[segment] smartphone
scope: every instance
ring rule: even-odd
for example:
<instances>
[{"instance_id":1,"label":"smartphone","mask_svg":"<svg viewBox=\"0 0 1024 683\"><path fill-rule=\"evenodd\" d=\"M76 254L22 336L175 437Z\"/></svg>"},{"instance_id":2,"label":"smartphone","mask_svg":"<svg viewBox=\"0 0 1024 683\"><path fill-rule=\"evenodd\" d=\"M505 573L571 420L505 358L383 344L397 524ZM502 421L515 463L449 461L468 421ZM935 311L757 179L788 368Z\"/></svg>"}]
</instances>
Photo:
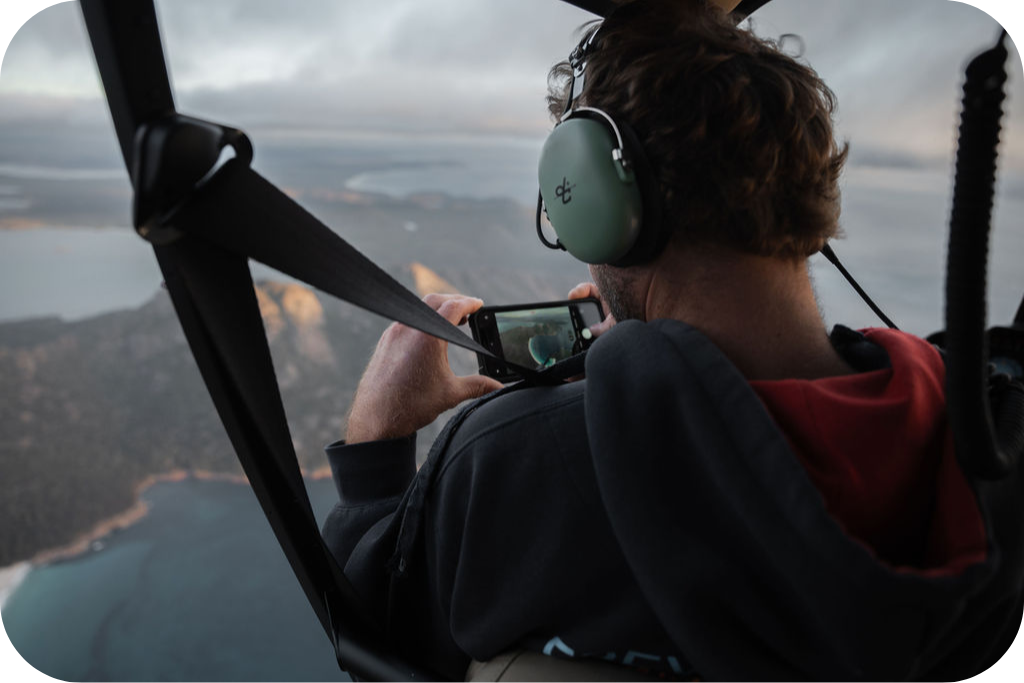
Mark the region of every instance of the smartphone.
<instances>
[{"instance_id":1,"label":"smartphone","mask_svg":"<svg viewBox=\"0 0 1024 683\"><path fill-rule=\"evenodd\" d=\"M599 299L589 298L575 300L503 306L486 306L468 317L472 338L500 358L524 367L540 370L579 353L590 346L595 338L590 328L605 319ZM480 373L507 383L520 379L520 375L511 368L497 360L478 354Z\"/></svg>"}]
</instances>

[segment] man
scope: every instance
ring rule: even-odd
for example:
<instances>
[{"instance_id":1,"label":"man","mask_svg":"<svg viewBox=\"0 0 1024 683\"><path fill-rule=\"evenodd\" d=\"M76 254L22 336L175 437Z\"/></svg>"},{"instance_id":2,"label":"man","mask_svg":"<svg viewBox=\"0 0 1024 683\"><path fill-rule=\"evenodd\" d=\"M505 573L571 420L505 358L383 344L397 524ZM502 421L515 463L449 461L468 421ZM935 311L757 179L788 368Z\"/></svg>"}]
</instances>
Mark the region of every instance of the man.
<instances>
[{"instance_id":1,"label":"man","mask_svg":"<svg viewBox=\"0 0 1024 683\"><path fill-rule=\"evenodd\" d=\"M635 264L591 266L596 285L581 285L570 296L601 295L618 323L600 336L588 355L585 380L548 387L507 389L485 376L455 377L447 365L446 344L397 324L386 330L359 386L348 422L347 443L327 447L342 501L325 524L325 537L348 575L407 657L459 679L471 658L484 660L513 647L567 657L600 659L668 676L745 679L901 678L940 671L954 649L945 641L988 557L983 519L953 454L944 412L942 360L926 342L894 331L825 330L809 279L806 260L838 232L838 177L846 155L832 135L833 95L814 72L733 23L725 12L738 3L658 0L626 4L602 24L599 47L588 56L584 90L573 106L598 107L634 129L658 183L667 235L656 256ZM415 432L445 410L484 394L447 425L418 474L413 461ZM483 303L466 297L434 295L425 300L456 325ZM553 69L552 112L561 114L567 98L565 64Z\"/></svg>"}]
</instances>

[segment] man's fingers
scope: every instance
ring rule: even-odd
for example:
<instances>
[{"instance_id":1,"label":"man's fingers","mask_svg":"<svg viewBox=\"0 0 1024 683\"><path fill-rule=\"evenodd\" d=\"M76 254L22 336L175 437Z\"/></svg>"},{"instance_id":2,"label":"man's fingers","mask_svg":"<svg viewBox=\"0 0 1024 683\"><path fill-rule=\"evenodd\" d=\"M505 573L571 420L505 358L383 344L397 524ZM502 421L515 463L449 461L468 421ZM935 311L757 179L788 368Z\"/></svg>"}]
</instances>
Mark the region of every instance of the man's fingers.
<instances>
[{"instance_id":1,"label":"man's fingers","mask_svg":"<svg viewBox=\"0 0 1024 683\"><path fill-rule=\"evenodd\" d=\"M569 292L568 298L571 300L587 298L596 298L602 302L602 307L606 309L607 305L601 295L596 284L592 282L585 282L577 285ZM588 327L596 338L616 324L614 317L610 313L606 313L606 318L601 322Z\"/></svg>"},{"instance_id":2,"label":"man's fingers","mask_svg":"<svg viewBox=\"0 0 1024 683\"><path fill-rule=\"evenodd\" d=\"M463 296L459 294L427 293L421 300L436 311L445 302L451 299L461 297Z\"/></svg>"},{"instance_id":3,"label":"man's fingers","mask_svg":"<svg viewBox=\"0 0 1024 683\"><path fill-rule=\"evenodd\" d=\"M609 314L604 321L591 326L589 328L595 337L598 337L613 327L616 323L615 318Z\"/></svg>"},{"instance_id":4,"label":"man's fingers","mask_svg":"<svg viewBox=\"0 0 1024 683\"><path fill-rule=\"evenodd\" d=\"M587 298L599 298L600 296L597 286L591 282L585 282L577 285L569 292L568 297L571 300Z\"/></svg>"},{"instance_id":5,"label":"man's fingers","mask_svg":"<svg viewBox=\"0 0 1024 683\"><path fill-rule=\"evenodd\" d=\"M455 295L446 295L449 297L439 303L436 309L439 314L455 325L461 324L468 315L478 310L482 307L484 302L480 299Z\"/></svg>"},{"instance_id":6,"label":"man's fingers","mask_svg":"<svg viewBox=\"0 0 1024 683\"><path fill-rule=\"evenodd\" d=\"M459 402L466 400L480 397L497 390L503 388L503 384L492 378L481 375L472 375L463 377L457 377L455 385L459 396Z\"/></svg>"}]
</instances>

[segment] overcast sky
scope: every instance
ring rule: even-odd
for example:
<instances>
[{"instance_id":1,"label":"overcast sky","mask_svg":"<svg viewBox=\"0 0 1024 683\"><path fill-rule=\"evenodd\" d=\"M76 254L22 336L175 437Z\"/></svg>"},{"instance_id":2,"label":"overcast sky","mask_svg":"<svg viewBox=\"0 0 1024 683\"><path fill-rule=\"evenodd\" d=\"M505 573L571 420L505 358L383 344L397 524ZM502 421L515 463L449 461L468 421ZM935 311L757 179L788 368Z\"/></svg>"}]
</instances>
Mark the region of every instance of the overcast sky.
<instances>
[{"instance_id":1,"label":"overcast sky","mask_svg":"<svg viewBox=\"0 0 1024 683\"><path fill-rule=\"evenodd\" d=\"M549 127L543 104L546 70L574 45L573 32L591 15L556 0L307 0L157 0L167 58L180 111L250 129L275 127L353 130L488 133L541 136ZM853 141L854 161L901 165L946 164L952 144L960 74L966 57L996 39L999 24L979 9L949 0L776 0L755 15L756 30L764 36L798 33L805 43L804 57L840 95L839 135ZM67 2L42 10L17 31L6 52L0 72L0 124L8 133L19 125L54 123L64 126L110 125L77 4ZM1003 169L1024 173L1024 96L1020 63L1015 51ZM1007 1L987 4L1015 32L1015 19Z\"/></svg>"},{"instance_id":2,"label":"overcast sky","mask_svg":"<svg viewBox=\"0 0 1024 683\"><path fill-rule=\"evenodd\" d=\"M284 129L279 148L294 145L296 132L309 137L297 150L296 163L309 163L309 148L336 132L350 135L499 136L525 139L516 154L527 159L551 127L544 102L547 70L576 45L576 30L593 16L558 0L156 0L178 111L245 129L255 142L257 169L269 173L272 129ZM755 31L767 38L796 33L803 38L803 56L835 90L839 100L838 137L851 143L851 160L843 178L845 253L875 253L868 222L944 224L955 146L962 74L967 58L993 44L1000 31L997 21L973 6L946 0L775 0L754 15ZM39 12L14 35L0 68L0 210L32 222L34 209L76 206L66 195L30 194L18 178L79 176L124 178L124 171L77 3L65 2ZM998 201L1024 199L1024 76L1015 50L1000 160ZM536 165L517 161L503 196L530 199ZM903 192L912 215L871 206L886 194L875 190ZM992 250L1014 254L1012 272L1020 272L1020 241L1006 248L998 225ZM110 205L111 224L128 224L123 196ZM889 247L914 248L905 224ZM913 257L926 263L940 262L941 235L931 240L935 254ZM1018 303L1023 282L1012 277L1012 305ZM497 153L488 168L500 169L507 160ZM1012 221L1012 212L1002 210L996 220ZM439 158L457 147L437 146Z\"/></svg>"}]
</instances>

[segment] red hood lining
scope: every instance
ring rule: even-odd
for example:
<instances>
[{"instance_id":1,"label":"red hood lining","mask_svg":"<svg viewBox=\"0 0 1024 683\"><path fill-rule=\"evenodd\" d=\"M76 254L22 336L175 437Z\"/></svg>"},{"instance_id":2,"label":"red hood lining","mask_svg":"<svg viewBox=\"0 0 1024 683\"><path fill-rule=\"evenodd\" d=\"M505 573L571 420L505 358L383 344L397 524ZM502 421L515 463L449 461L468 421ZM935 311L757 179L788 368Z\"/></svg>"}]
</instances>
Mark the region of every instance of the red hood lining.
<instances>
[{"instance_id":1,"label":"red hood lining","mask_svg":"<svg viewBox=\"0 0 1024 683\"><path fill-rule=\"evenodd\" d=\"M823 497L826 508L851 537L861 542L881 561L896 570L929 576L951 576L987 558L987 540L983 521L975 497L956 460L946 413L944 393L945 367L936 349L923 340L895 330L864 330L865 338L888 352L892 368L813 380L754 381L750 383L786 436L790 446Z\"/></svg>"}]
</instances>

